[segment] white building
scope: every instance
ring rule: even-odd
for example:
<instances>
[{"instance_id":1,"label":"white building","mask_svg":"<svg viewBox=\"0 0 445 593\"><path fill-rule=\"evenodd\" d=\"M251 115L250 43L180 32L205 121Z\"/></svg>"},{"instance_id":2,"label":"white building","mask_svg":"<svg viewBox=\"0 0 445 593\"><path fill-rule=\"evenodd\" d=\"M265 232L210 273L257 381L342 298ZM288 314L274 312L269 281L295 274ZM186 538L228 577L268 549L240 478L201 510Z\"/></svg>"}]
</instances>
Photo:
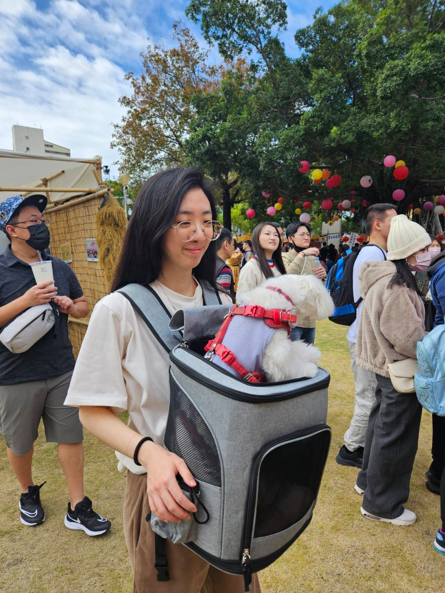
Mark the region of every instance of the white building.
<instances>
[{"instance_id":1,"label":"white building","mask_svg":"<svg viewBox=\"0 0 445 593\"><path fill-rule=\"evenodd\" d=\"M67 148L44 139L43 129L39 128L29 127L17 125L12 125L13 151L22 153L41 154L55 155L67 157L71 157L71 151Z\"/></svg>"}]
</instances>

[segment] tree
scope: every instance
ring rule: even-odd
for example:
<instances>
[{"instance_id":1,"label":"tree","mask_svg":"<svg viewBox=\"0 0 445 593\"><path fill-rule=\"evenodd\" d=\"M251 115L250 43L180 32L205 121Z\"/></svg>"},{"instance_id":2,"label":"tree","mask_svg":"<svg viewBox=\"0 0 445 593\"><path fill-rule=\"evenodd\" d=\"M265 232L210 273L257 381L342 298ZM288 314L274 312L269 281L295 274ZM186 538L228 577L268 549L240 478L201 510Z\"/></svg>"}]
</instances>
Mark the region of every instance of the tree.
<instances>
[{"instance_id":1,"label":"tree","mask_svg":"<svg viewBox=\"0 0 445 593\"><path fill-rule=\"evenodd\" d=\"M158 45L148 46L146 52L141 54L143 62L143 72L139 77L130 71L125 78L132 84L133 95L121 97L119 102L127 111L120 124L114 126L112 148L117 148L121 156L120 169L131 175L133 180L142 180L155 171L166 166L181 166L185 159L184 143L190 132L190 123L194 114L191 97L212 91L218 83L220 67L207 65L208 51L202 50L190 31L179 23L175 23L173 36L178 45L169 50Z\"/></svg>"}]
</instances>

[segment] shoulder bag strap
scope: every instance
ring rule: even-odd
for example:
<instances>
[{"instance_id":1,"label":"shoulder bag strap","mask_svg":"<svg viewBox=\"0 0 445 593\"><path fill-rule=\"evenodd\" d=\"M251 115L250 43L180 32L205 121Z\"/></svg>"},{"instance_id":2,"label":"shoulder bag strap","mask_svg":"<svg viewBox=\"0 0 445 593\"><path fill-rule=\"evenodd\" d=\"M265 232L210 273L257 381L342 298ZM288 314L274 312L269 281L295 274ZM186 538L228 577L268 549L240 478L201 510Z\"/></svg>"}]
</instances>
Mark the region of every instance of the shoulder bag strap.
<instances>
[{"instance_id":1,"label":"shoulder bag strap","mask_svg":"<svg viewBox=\"0 0 445 593\"><path fill-rule=\"evenodd\" d=\"M219 292L214 289L207 281L201 280L200 283L202 289L204 305L209 306L221 305L222 303L219 294Z\"/></svg>"},{"instance_id":2,"label":"shoulder bag strap","mask_svg":"<svg viewBox=\"0 0 445 593\"><path fill-rule=\"evenodd\" d=\"M118 291L126 297L147 325L155 337L158 341L168 353L182 341L182 334L178 331L174 332L169 329L169 324L172 317L158 295L152 288L143 286L138 284L129 284Z\"/></svg>"}]
</instances>

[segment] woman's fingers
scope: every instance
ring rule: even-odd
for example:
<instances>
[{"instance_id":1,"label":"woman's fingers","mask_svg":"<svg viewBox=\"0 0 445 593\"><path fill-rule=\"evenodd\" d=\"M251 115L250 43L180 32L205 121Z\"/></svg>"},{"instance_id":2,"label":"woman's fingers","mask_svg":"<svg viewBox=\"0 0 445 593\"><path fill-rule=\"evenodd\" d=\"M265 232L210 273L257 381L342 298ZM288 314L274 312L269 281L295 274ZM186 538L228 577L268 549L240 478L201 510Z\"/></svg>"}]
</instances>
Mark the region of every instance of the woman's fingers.
<instances>
[{"instance_id":1,"label":"woman's fingers","mask_svg":"<svg viewBox=\"0 0 445 593\"><path fill-rule=\"evenodd\" d=\"M192 513L197 512L197 508L184 494L182 490L178 484L176 480L170 484L169 489L172 496L175 501L183 508Z\"/></svg>"},{"instance_id":2,"label":"woman's fingers","mask_svg":"<svg viewBox=\"0 0 445 593\"><path fill-rule=\"evenodd\" d=\"M181 519L176 516L169 511L163 501L160 495L156 494L152 494L149 498L149 503L152 505L151 509L160 520L167 522L181 523ZM151 498L151 504L150 502Z\"/></svg>"},{"instance_id":3,"label":"woman's fingers","mask_svg":"<svg viewBox=\"0 0 445 593\"><path fill-rule=\"evenodd\" d=\"M183 459L179 457L175 456L175 461L176 469L183 479L188 485L192 487L196 486L196 482L192 474Z\"/></svg>"},{"instance_id":4,"label":"woman's fingers","mask_svg":"<svg viewBox=\"0 0 445 593\"><path fill-rule=\"evenodd\" d=\"M169 490L165 489L160 495L165 506L169 512L177 518L181 520L188 520L191 518L190 514L186 512L182 505L186 503L194 509L196 510L194 506L182 493L180 490L180 499L182 504L178 504L172 494Z\"/></svg>"}]
</instances>

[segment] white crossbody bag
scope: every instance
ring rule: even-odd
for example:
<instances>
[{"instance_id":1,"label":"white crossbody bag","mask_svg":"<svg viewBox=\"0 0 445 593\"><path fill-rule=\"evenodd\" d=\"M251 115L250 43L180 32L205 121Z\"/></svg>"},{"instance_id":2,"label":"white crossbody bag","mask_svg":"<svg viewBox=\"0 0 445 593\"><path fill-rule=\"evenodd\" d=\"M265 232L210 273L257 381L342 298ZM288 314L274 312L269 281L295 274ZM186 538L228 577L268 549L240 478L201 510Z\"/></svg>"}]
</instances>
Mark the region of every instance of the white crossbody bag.
<instances>
[{"instance_id":1,"label":"white crossbody bag","mask_svg":"<svg viewBox=\"0 0 445 593\"><path fill-rule=\"evenodd\" d=\"M22 353L28 350L54 327L56 322L56 317L59 313L57 308L54 304L49 303L31 307L13 320L10 324L6 326L0 334L0 342L13 353Z\"/></svg>"}]
</instances>

